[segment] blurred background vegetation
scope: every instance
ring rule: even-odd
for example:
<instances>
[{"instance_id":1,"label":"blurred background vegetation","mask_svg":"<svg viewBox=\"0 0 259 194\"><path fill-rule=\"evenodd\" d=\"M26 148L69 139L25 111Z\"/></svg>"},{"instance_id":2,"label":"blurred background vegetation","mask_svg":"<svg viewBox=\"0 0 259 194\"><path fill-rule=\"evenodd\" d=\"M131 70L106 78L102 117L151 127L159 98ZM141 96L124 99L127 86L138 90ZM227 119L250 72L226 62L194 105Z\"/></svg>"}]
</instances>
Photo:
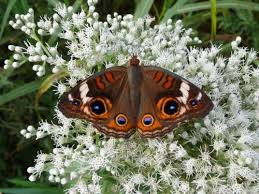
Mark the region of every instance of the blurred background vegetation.
<instances>
[{"instance_id":1,"label":"blurred background vegetation","mask_svg":"<svg viewBox=\"0 0 259 194\"><path fill-rule=\"evenodd\" d=\"M49 15L53 14L53 9L56 3L61 2L67 5L72 5L79 10L81 5L87 11L87 4L86 0L58 0L0 0L0 109L0 191L7 193L24 193L28 194L43 193L62 193L62 189L56 188L49 184L46 178L41 178L40 183L30 183L27 179L27 167L32 165L38 150L45 152L50 152L52 148L50 139L46 138L40 141L26 140L20 135L20 130L28 125L36 125L42 119L51 121L53 114L53 110L57 101L57 97L52 90L49 90L42 95L39 100L39 106L35 110L35 97L41 88L42 81L47 78L50 74L41 79L37 79L34 72L31 69L31 64L28 63L15 70L10 69L3 70L4 60L10 57L12 53L7 48L9 44L22 45L26 37L21 31L17 31L13 29L8 25L8 21L14 18L15 14L27 13L27 10L32 7L35 11L36 19L45 14ZM137 0L133 1L125 0L99 0L97 10L100 14L103 20L108 13L117 12L121 14L132 13L137 17L141 17L148 13L156 18L156 23L163 22L170 18L174 21L182 19L186 28L193 28L194 32L203 42L201 47L206 47L212 42L216 44L223 44L224 54L230 51L231 46L228 44L238 36L242 37L242 45L259 50L259 0L217 0L206 1L196 0ZM50 43L55 45L55 40Z\"/></svg>"}]
</instances>

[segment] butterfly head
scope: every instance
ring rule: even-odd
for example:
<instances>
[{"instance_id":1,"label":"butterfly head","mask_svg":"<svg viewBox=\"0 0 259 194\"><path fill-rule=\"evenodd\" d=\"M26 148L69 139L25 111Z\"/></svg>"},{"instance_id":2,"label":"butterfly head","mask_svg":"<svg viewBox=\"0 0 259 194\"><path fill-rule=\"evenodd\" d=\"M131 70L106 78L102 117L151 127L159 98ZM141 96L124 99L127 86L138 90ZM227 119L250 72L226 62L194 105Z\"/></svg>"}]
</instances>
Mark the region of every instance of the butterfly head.
<instances>
[{"instance_id":1,"label":"butterfly head","mask_svg":"<svg viewBox=\"0 0 259 194\"><path fill-rule=\"evenodd\" d=\"M140 62L141 61L137 58L138 57L134 55L129 61L129 66L138 66Z\"/></svg>"}]
</instances>

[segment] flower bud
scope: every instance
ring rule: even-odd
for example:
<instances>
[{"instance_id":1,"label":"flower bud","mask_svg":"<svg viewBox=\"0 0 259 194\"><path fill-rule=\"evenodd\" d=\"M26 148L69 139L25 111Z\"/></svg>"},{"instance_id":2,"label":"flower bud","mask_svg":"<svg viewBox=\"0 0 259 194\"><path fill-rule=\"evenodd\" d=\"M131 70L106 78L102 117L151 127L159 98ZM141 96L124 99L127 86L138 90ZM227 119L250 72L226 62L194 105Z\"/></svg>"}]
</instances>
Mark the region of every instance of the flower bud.
<instances>
[{"instance_id":1,"label":"flower bud","mask_svg":"<svg viewBox=\"0 0 259 194\"><path fill-rule=\"evenodd\" d=\"M23 128L20 132L21 135L25 135L27 132L28 131L24 129Z\"/></svg>"},{"instance_id":2,"label":"flower bud","mask_svg":"<svg viewBox=\"0 0 259 194\"><path fill-rule=\"evenodd\" d=\"M45 33L43 29L38 29L38 34L40 35L44 35Z\"/></svg>"},{"instance_id":3,"label":"flower bud","mask_svg":"<svg viewBox=\"0 0 259 194\"><path fill-rule=\"evenodd\" d=\"M50 182L54 182L55 181L55 177L52 175L51 174L48 178L48 179Z\"/></svg>"},{"instance_id":4,"label":"flower bud","mask_svg":"<svg viewBox=\"0 0 259 194\"><path fill-rule=\"evenodd\" d=\"M13 45L8 45L8 48L10 51L14 51L15 50L15 46Z\"/></svg>"},{"instance_id":5,"label":"flower bud","mask_svg":"<svg viewBox=\"0 0 259 194\"><path fill-rule=\"evenodd\" d=\"M36 176L32 175L29 177L29 181L33 182L36 181Z\"/></svg>"},{"instance_id":6,"label":"flower bud","mask_svg":"<svg viewBox=\"0 0 259 194\"><path fill-rule=\"evenodd\" d=\"M31 138L32 134L30 133L26 133L25 136L26 140L27 139Z\"/></svg>"},{"instance_id":7,"label":"flower bud","mask_svg":"<svg viewBox=\"0 0 259 194\"><path fill-rule=\"evenodd\" d=\"M35 131L35 128L33 126L29 125L27 128L28 131L31 132Z\"/></svg>"},{"instance_id":8,"label":"flower bud","mask_svg":"<svg viewBox=\"0 0 259 194\"><path fill-rule=\"evenodd\" d=\"M55 13L53 16L53 19L56 21L60 21L61 19L59 15Z\"/></svg>"},{"instance_id":9,"label":"flower bud","mask_svg":"<svg viewBox=\"0 0 259 194\"><path fill-rule=\"evenodd\" d=\"M31 174L32 173L34 172L34 167L28 167L27 170L27 172Z\"/></svg>"},{"instance_id":10,"label":"flower bud","mask_svg":"<svg viewBox=\"0 0 259 194\"><path fill-rule=\"evenodd\" d=\"M23 57L19 54L14 54L13 57L15 60L21 60L22 58Z\"/></svg>"},{"instance_id":11,"label":"flower bud","mask_svg":"<svg viewBox=\"0 0 259 194\"><path fill-rule=\"evenodd\" d=\"M11 65L12 63L12 61L10 60L5 60L4 63L6 65Z\"/></svg>"},{"instance_id":12,"label":"flower bud","mask_svg":"<svg viewBox=\"0 0 259 194\"><path fill-rule=\"evenodd\" d=\"M62 178L61 181L60 181L62 185L65 185L67 183L67 179L66 178Z\"/></svg>"},{"instance_id":13,"label":"flower bud","mask_svg":"<svg viewBox=\"0 0 259 194\"><path fill-rule=\"evenodd\" d=\"M4 65L4 69L7 69L11 67L10 65Z\"/></svg>"},{"instance_id":14,"label":"flower bud","mask_svg":"<svg viewBox=\"0 0 259 194\"><path fill-rule=\"evenodd\" d=\"M73 7L71 6L70 5L67 9L69 13L73 12Z\"/></svg>"},{"instance_id":15,"label":"flower bud","mask_svg":"<svg viewBox=\"0 0 259 194\"><path fill-rule=\"evenodd\" d=\"M17 68L21 65L17 62L13 62L12 65L13 68Z\"/></svg>"},{"instance_id":16,"label":"flower bud","mask_svg":"<svg viewBox=\"0 0 259 194\"><path fill-rule=\"evenodd\" d=\"M35 11L31 8L28 10L30 14L33 14L34 12Z\"/></svg>"},{"instance_id":17,"label":"flower bud","mask_svg":"<svg viewBox=\"0 0 259 194\"><path fill-rule=\"evenodd\" d=\"M90 6L89 8L89 12L92 13L94 12L95 8L94 6Z\"/></svg>"},{"instance_id":18,"label":"flower bud","mask_svg":"<svg viewBox=\"0 0 259 194\"><path fill-rule=\"evenodd\" d=\"M12 21L9 21L9 25L13 26L14 25L14 21L10 20Z\"/></svg>"},{"instance_id":19,"label":"flower bud","mask_svg":"<svg viewBox=\"0 0 259 194\"><path fill-rule=\"evenodd\" d=\"M55 182L59 183L61 181L60 177L56 176L58 177L55 177Z\"/></svg>"}]
</instances>

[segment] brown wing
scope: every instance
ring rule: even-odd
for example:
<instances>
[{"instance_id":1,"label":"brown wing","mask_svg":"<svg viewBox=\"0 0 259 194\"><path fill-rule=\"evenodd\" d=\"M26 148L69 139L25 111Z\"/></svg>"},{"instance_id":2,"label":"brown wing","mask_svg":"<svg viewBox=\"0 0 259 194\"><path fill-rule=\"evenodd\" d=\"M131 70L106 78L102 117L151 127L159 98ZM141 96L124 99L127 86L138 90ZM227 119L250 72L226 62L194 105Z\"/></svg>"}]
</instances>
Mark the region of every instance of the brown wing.
<instances>
[{"instance_id":1,"label":"brown wing","mask_svg":"<svg viewBox=\"0 0 259 194\"><path fill-rule=\"evenodd\" d=\"M134 132L135 122L133 118L130 104L129 95L129 88L127 85L127 71L126 67L113 67L94 75L81 82L73 88L68 92L64 94L59 103L58 106L61 112L66 116L71 118L75 118L84 119L92 122L95 127L100 131L105 134L109 136L120 137L128 137Z\"/></svg>"},{"instance_id":2,"label":"brown wing","mask_svg":"<svg viewBox=\"0 0 259 194\"><path fill-rule=\"evenodd\" d=\"M170 131L175 127L181 122L188 119L194 118L203 117L208 114L211 109L213 108L213 104L209 97L201 90L190 82L183 78L173 73L162 68L151 66L145 66L143 70L144 79L143 80L141 97L140 110L137 126L140 134L145 137L153 137L162 136L166 133Z\"/></svg>"}]
</instances>

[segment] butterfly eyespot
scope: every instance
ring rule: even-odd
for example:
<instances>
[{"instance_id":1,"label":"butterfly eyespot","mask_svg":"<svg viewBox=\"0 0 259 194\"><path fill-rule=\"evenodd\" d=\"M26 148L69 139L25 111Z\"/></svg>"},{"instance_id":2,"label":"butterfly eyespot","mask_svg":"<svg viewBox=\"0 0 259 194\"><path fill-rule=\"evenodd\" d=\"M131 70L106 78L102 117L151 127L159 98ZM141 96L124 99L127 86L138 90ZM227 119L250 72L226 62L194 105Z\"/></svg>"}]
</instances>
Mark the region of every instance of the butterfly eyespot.
<instances>
[{"instance_id":1,"label":"butterfly eyespot","mask_svg":"<svg viewBox=\"0 0 259 194\"><path fill-rule=\"evenodd\" d=\"M98 99L94 100L94 101L90 103L90 107L92 112L97 115L101 115L105 113L106 111L106 106L103 100L101 99Z\"/></svg>"},{"instance_id":2,"label":"butterfly eyespot","mask_svg":"<svg viewBox=\"0 0 259 194\"><path fill-rule=\"evenodd\" d=\"M79 100L75 99L72 101L72 104L75 106L79 106L81 104Z\"/></svg>"},{"instance_id":3,"label":"butterfly eyespot","mask_svg":"<svg viewBox=\"0 0 259 194\"><path fill-rule=\"evenodd\" d=\"M128 119L127 121L127 117L123 114L119 114L117 115L115 120L117 125L119 126L123 126L127 125Z\"/></svg>"},{"instance_id":4,"label":"butterfly eyespot","mask_svg":"<svg viewBox=\"0 0 259 194\"><path fill-rule=\"evenodd\" d=\"M198 105L199 101L197 99L194 99L190 100L191 107L192 105L193 107L197 105Z\"/></svg>"},{"instance_id":5,"label":"butterfly eyespot","mask_svg":"<svg viewBox=\"0 0 259 194\"><path fill-rule=\"evenodd\" d=\"M163 112L168 115L173 115L177 113L178 111L178 104L175 100L171 99L170 99L166 101L165 100L163 107Z\"/></svg>"},{"instance_id":6,"label":"butterfly eyespot","mask_svg":"<svg viewBox=\"0 0 259 194\"><path fill-rule=\"evenodd\" d=\"M142 120L143 125L149 127L147 126L151 126L154 122L154 119L152 115L150 114L148 114L144 116Z\"/></svg>"}]
</instances>

